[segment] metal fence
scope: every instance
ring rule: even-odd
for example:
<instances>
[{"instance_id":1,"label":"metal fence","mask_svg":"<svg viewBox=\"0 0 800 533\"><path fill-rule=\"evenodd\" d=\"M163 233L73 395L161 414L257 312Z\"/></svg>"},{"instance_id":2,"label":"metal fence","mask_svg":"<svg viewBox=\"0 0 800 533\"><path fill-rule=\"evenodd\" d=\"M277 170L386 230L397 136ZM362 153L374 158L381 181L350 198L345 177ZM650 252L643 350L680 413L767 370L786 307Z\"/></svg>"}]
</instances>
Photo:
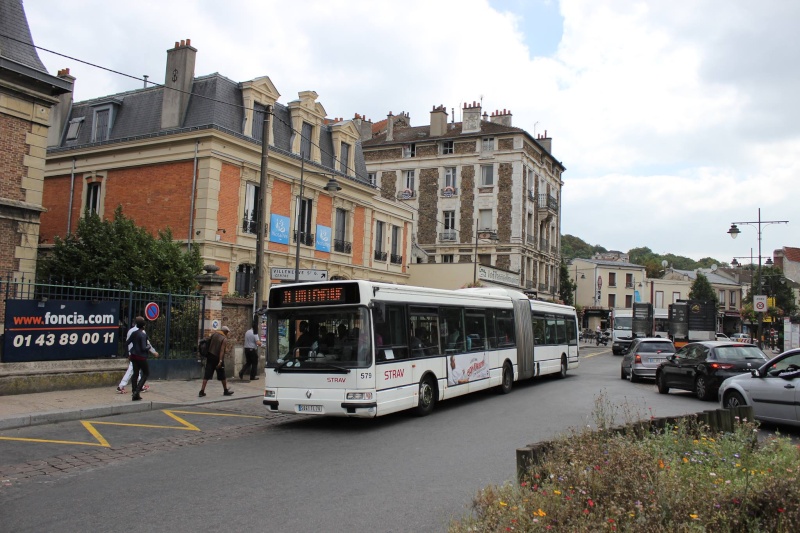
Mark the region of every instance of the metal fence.
<instances>
[{"instance_id":1,"label":"metal fence","mask_svg":"<svg viewBox=\"0 0 800 533\"><path fill-rule=\"evenodd\" d=\"M117 356L126 356L126 348L124 339L136 316L145 316L145 308L150 303L156 303L160 311L157 318L148 322L147 330L149 339L163 359L195 359L198 338L202 335L200 319L204 314L205 297L197 293L165 293L154 289L135 287L131 284L127 287L93 285L89 283L70 283L64 280L39 282L32 278L26 279L24 275L18 278L7 275L0 279L0 293L3 297L0 307L0 316L4 325L6 321L6 300L37 300L45 302L51 300L90 301L118 301L120 306L119 317L119 343L117 349Z\"/></svg>"}]
</instances>

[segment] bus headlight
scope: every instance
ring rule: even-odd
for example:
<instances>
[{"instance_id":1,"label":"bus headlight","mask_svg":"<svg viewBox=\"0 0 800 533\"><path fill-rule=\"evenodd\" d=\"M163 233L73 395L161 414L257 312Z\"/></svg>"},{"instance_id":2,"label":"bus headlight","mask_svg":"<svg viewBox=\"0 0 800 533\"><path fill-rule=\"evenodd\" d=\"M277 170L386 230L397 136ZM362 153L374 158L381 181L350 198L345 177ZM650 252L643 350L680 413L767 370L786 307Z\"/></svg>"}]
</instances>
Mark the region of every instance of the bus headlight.
<instances>
[{"instance_id":1,"label":"bus headlight","mask_svg":"<svg viewBox=\"0 0 800 533\"><path fill-rule=\"evenodd\" d=\"M373 392L347 392L346 395L346 400L373 400Z\"/></svg>"},{"instance_id":2,"label":"bus headlight","mask_svg":"<svg viewBox=\"0 0 800 533\"><path fill-rule=\"evenodd\" d=\"M276 396L276 390L266 389L264 395L265 398L275 398Z\"/></svg>"}]
</instances>

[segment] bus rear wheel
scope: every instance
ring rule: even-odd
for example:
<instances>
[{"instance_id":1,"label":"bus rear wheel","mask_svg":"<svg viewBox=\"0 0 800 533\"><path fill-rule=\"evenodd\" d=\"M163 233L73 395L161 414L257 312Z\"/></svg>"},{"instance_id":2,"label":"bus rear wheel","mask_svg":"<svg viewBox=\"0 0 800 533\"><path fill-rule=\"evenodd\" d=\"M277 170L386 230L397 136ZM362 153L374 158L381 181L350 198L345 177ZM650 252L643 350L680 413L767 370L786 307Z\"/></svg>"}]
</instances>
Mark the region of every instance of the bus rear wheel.
<instances>
[{"instance_id":1,"label":"bus rear wheel","mask_svg":"<svg viewBox=\"0 0 800 533\"><path fill-rule=\"evenodd\" d=\"M562 355L561 362L560 370L559 374L559 378L566 378L568 369L567 361L566 357Z\"/></svg>"},{"instance_id":2,"label":"bus rear wheel","mask_svg":"<svg viewBox=\"0 0 800 533\"><path fill-rule=\"evenodd\" d=\"M503 394L507 394L511 392L513 384L513 373L510 363L506 362L503 367L501 385L500 389Z\"/></svg>"},{"instance_id":3,"label":"bus rear wheel","mask_svg":"<svg viewBox=\"0 0 800 533\"><path fill-rule=\"evenodd\" d=\"M433 411L436 401L436 389L432 379L429 377L421 379L419 386L419 400L415 412L418 416L425 416L429 414Z\"/></svg>"}]
</instances>

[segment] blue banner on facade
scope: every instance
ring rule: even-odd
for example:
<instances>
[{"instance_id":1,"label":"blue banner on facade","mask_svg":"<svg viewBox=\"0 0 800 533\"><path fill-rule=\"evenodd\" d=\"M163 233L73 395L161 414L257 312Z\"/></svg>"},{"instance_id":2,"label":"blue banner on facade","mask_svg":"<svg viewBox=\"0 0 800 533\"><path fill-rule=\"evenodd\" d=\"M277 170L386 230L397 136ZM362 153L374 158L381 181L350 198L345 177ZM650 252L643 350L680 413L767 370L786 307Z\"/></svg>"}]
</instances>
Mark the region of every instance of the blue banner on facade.
<instances>
[{"instance_id":1,"label":"blue banner on facade","mask_svg":"<svg viewBox=\"0 0 800 533\"><path fill-rule=\"evenodd\" d=\"M289 235L290 221L289 217L273 214L271 214L270 225L270 236L269 240L274 243L289 244Z\"/></svg>"},{"instance_id":2,"label":"blue banner on facade","mask_svg":"<svg viewBox=\"0 0 800 533\"><path fill-rule=\"evenodd\" d=\"M102 301L94 303L89 301L53 300L6 300L3 362L12 362L87 359L112 356L117 354L120 331L119 315L120 301Z\"/></svg>"},{"instance_id":3,"label":"blue banner on facade","mask_svg":"<svg viewBox=\"0 0 800 533\"><path fill-rule=\"evenodd\" d=\"M316 250L324 252L330 252L331 248L331 228L325 226L317 225L316 230L317 234L316 243Z\"/></svg>"}]
</instances>

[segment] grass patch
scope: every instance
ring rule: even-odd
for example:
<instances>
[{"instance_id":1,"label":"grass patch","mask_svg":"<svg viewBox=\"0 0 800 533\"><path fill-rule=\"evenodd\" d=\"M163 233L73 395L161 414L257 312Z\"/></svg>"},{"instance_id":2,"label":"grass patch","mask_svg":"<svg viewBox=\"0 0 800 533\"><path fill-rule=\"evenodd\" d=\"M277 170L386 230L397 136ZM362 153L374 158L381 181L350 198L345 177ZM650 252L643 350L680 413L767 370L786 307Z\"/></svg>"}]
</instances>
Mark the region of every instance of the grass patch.
<instances>
[{"instance_id":1,"label":"grass patch","mask_svg":"<svg viewBox=\"0 0 800 533\"><path fill-rule=\"evenodd\" d=\"M692 418L685 419L660 431L638 435L611 430L616 411L601 394L596 403L594 415L596 429L588 428L573 431L555 440L540 462L534 465L521 482L486 487L475 496L470 515L450 524L450 532L563 531L625 531L646 532L676 531L753 532L800 531L800 451L788 438L775 436L759 442L757 423L738 420L732 433L713 433Z\"/></svg>"}]
</instances>

